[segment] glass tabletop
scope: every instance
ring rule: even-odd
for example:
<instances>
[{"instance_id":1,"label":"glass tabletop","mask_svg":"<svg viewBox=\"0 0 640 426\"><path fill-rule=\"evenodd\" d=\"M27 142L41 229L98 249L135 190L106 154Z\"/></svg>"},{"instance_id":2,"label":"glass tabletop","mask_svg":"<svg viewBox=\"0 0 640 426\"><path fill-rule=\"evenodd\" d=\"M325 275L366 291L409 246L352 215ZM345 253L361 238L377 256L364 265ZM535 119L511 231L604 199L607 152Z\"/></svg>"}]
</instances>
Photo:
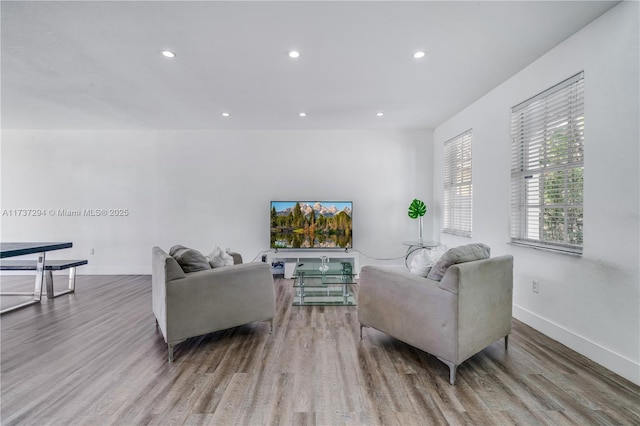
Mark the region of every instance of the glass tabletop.
<instances>
[{"instance_id":1,"label":"glass tabletop","mask_svg":"<svg viewBox=\"0 0 640 426\"><path fill-rule=\"evenodd\" d=\"M430 248L434 248L439 247L440 243L433 241L403 241L402 244L410 247Z\"/></svg>"},{"instance_id":2,"label":"glass tabletop","mask_svg":"<svg viewBox=\"0 0 640 426\"><path fill-rule=\"evenodd\" d=\"M329 262L327 265L329 269L321 270L322 262L301 262L296 265L294 272L295 275L299 275L303 274L306 276L319 276L352 275L352 265L348 262Z\"/></svg>"}]
</instances>

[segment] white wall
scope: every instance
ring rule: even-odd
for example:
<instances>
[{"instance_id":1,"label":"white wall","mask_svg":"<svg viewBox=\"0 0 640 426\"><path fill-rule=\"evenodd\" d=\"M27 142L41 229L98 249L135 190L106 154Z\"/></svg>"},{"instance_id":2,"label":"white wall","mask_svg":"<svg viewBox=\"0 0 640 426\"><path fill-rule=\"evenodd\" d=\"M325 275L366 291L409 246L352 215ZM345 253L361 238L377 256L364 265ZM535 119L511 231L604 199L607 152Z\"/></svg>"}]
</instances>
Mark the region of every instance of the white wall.
<instances>
[{"instance_id":1,"label":"white wall","mask_svg":"<svg viewBox=\"0 0 640 426\"><path fill-rule=\"evenodd\" d=\"M441 213L434 222L434 234L450 247L474 241L489 243L493 254L511 253L514 257L514 316L537 329L640 385L640 364L639 183L639 57L638 2L625 2L616 7L473 104L438 127L434 133L434 202L439 210L441 205L443 142L465 130L473 128L474 223L472 240L441 234ZM584 252L581 258L509 245L510 137L509 120L511 107L581 71L585 71L585 175ZM532 293L532 279L540 279L540 294Z\"/></svg>"},{"instance_id":2,"label":"white wall","mask_svg":"<svg viewBox=\"0 0 640 426\"><path fill-rule=\"evenodd\" d=\"M405 248L400 243L417 237L417 223L406 216L411 199L418 197L431 204L432 131L193 131L3 130L1 146L2 162L1 210L18 209L129 209L126 217L21 217L1 216L1 241L74 241L73 249L50 253L50 258L88 258L89 265L78 270L84 274L150 274L151 246L158 245L166 249L175 244L194 247L208 254L214 244L240 252L247 262L269 246L269 200L295 199L354 200L354 248L374 257L403 256ZM425 227L432 230L431 216L427 216ZM376 262L361 256L362 265Z\"/></svg>"}]
</instances>

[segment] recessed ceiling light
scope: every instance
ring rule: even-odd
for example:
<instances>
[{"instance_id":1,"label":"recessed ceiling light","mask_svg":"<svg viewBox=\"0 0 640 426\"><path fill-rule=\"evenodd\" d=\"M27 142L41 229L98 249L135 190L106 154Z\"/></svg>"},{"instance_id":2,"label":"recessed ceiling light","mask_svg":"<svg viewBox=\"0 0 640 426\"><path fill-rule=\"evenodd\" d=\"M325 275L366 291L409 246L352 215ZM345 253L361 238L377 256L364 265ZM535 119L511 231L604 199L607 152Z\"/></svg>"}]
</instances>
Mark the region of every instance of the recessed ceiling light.
<instances>
[{"instance_id":1,"label":"recessed ceiling light","mask_svg":"<svg viewBox=\"0 0 640 426\"><path fill-rule=\"evenodd\" d=\"M223 112L222 115L224 117L228 117L231 115L227 112Z\"/></svg>"},{"instance_id":2,"label":"recessed ceiling light","mask_svg":"<svg viewBox=\"0 0 640 426\"><path fill-rule=\"evenodd\" d=\"M174 58L176 56L174 52L167 50L163 50L162 53L162 55L168 58Z\"/></svg>"},{"instance_id":3,"label":"recessed ceiling light","mask_svg":"<svg viewBox=\"0 0 640 426\"><path fill-rule=\"evenodd\" d=\"M384 114L383 112L377 112L376 115L377 117L381 117L385 115Z\"/></svg>"},{"instance_id":4,"label":"recessed ceiling light","mask_svg":"<svg viewBox=\"0 0 640 426\"><path fill-rule=\"evenodd\" d=\"M289 52L289 57L292 58L298 58L300 57L300 53L297 51L293 50Z\"/></svg>"},{"instance_id":5,"label":"recessed ceiling light","mask_svg":"<svg viewBox=\"0 0 640 426\"><path fill-rule=\"evenodd\" d=\"M413 56L416 59L420 59L424 57L425 56L425 52L423 51L416 51Z\"/></svg>"},{"instance_id":6,"label":"recessed ceiling light","mask_svg":"<svg viewBox=\"0 0 640 426\"><path fill-rule=\"evenodd\" d=\"M301 117L306 117L307 114L304 112L300 112L298 115Z\"/></svg>"}]
</instances>

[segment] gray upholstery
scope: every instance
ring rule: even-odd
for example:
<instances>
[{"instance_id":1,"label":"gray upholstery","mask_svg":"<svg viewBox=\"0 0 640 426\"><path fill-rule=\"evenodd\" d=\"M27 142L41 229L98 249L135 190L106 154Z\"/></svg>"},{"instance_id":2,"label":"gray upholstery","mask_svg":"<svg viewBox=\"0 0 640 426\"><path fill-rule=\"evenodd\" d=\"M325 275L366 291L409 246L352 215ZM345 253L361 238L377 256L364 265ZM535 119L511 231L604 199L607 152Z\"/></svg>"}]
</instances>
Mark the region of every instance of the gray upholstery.
<instances>
[{"instance_id":1,"label":"gray upholstery","mask_svg":"<svg viewBox=\"0 0 640 426\"><path fill-rule=\"evenodd\" d=\"M173 359L173 346L188 338L205 334L257 321L272 321L275 315L275 293L273 279L269 265L262 263L239 264L185 274L175 259L158 247L153 247L152 252L152 303L155 316L169 350L169 361ZM237 260L241 260L240 255L231 255Z\"/></svg>"},{"instance_id":2,"label":"gray upholstery","mask_svg":"<svg viewBox=\"0 0 640 426\"><path fill-rule=\"evenodd\" d=\"M452 265L446 271L440 283L402 270L376 266L364 266L360 272L358 307L358 318L361 326L372 327L435 356L450 367L450 383L454 384L457 367L465 360L505 336L505 348L511 328L513 279L513 259L511 255L497 257Z\"/></svg>"}]
</instances>

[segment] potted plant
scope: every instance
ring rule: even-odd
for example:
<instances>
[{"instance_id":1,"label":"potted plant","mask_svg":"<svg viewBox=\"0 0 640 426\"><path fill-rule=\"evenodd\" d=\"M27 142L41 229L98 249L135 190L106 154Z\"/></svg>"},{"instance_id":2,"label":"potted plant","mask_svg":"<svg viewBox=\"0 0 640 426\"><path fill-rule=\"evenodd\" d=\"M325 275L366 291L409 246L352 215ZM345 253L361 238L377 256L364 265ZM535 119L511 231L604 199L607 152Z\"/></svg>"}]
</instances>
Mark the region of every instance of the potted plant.
<instances>
[{"instance_id":1,"label":"potted plant","mask_svg":"<svg viewBox=\"0 0 640 426\"><path fill-rule=\"evenodd\" d=\"M426 213L427 209L425 204L422 200L414 199L410 205L408 211L408 216L413 219L418 219L419 223L419 234L418 241L421 245L423 242L423 217Z\"/></svg>"}]
</instances>

